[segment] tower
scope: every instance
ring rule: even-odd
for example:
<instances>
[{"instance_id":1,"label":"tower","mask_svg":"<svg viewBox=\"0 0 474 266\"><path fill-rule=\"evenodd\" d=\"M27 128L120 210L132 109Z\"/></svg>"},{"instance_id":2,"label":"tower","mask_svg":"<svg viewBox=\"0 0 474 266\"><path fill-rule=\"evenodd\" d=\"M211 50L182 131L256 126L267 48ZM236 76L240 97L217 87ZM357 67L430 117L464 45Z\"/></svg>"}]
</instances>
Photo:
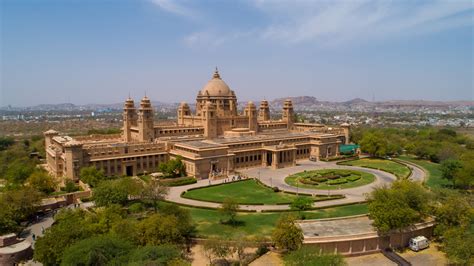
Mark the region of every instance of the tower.
<instances>
[{"instance_id":1,"label":"tower","mask_svg":"<svg viewBox=\"0 0 474 266\"><path fill-rule=\"evenodd\" d=\"M135 107L133 99L129 97L128 97L125 102L123 112L123 140L126 142L132 142L131 129L132 126L136 126L137 122L137 116Z\"/></svg>"},{"instance_id":2,"label":"tower","mask_svg":"<svg viewBox=\"0 0 474 266\"><path fill-rule=\"evenodd\" d=\"M248 128L252 131L256 131L258 130L257 115L256 107L254 103L250 101L247 105L245 109L245 116L248 117L249 124Z\"/></svg>"},{"instance_id":3,"label":"tower","mask_svg":"<svg viewBox=\"0 0 474 266\"><path fill-rule=\"evenodd\" d=\"M344 144L348 145L350 141L349 137L350 139L350 124L346 123L342 123L344 124L341 124L341 128L343 129L345 139L345 143Z\"/></svg>"},{"instance_id":4,"label":"tower","mask_svg":"<svg viewBox=\"0 0 474 266\"><path fill-rule=\"evenodd\" d=\"M185 116L189 116L191 115L191 111L189 106L187 103L183 102L182 102L179 107L178 110L178 115L177 113L178 119L178 124L181 125L185 125Z\"/></svg>"},{"instance_id":5,"label":"tower","mask_svg":"<svg viewBox=\"0 0 474 266\"><path fill-rule=\"evenodd\" d=\"M270 119L270 111L268 101L264 100L262 100L260 104L258 116L258 121L269 121Z\"/></svg>"},{"instance_id":6,"label":"tower","mask_svg":"<svg viewBox=\"0 0 474 266\"><path fill-rule=\"evenodd\" d=\"M82 144L77 141L73 140L64 144L65 164L65 175L75 181L79 180L80 169L83 165L83 155Z\"/></svg>"},{"instance_id":7,"label":"tower","mask_svg":"<svg viewBox=\"0 0 474 266\"><path fill-rule=\"evenodd\" d=\"M208 139L216 138L217 136L217 119L215 103L214 105L213 103L209 101L204 104L202 111L202 116L204 131L204 136Z\"/></svg>"},{"instance_id":8,"label":"tower","mask_svg":"<svg viewBox=\"0 0 474 266\"><path fill-rule=\"evenodd\" d=\"M282 120L287 123L288 130L293 128L294 120L294 112L292 102L290 99L286 99L288 100L285 100L282 112Z\"/></svg>"},{"instance_id":9,"label":"tower","mask_svg":"<svg viewBox=\"0 0 474 266\"><path fill-rule=\"evenodd\" d=\"M153 122L154 116L153 107L152 109L151 103L148 97L146 96L141 100L138 115L138 125L139 137L139 141L143 142L146 141L153 141L154 135L154 127L153 129L154 124Z\"/></svg>"}]
</instances>

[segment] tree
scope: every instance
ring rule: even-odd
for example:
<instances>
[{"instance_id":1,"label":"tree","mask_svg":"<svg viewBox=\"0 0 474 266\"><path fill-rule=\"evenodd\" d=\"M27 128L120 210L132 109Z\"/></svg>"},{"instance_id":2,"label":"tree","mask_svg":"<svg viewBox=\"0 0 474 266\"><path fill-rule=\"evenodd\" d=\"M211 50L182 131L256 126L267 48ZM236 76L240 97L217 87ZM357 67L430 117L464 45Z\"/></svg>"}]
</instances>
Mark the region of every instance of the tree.
<instances>
[{"instance_id":1,"label":"tree","mask_svg":"<svg viewBox=\"0 0 474 266\"><path fill-rule=\"evenodd\" d=\"M186 169L181 156L178 156L174 159L172 159L165 163L161 163L159 166L158 170L163 173L166 178L173 178L175 177L186 176Z\"/></svg>"},{"instance_id":2,"label":"tree","mask_svg":"<svg viewBox=\"0 0 474 266\"><path fill-rule=\"evenodd\" d=\"M454 228L445 232L443 236L443 249L451 263L461 265L474 265L474 234L470 233L462 228Z\"/></svg>"},{"instance_id":3,"label":"tree","mask_svg":"<svg viewBox=\"0 0 474 266\"><path fill-rule=\"evenodd\" d=\"M102 181L106 179L104 170L103 169L99 170L94 166L89 166L91 167L85 167L81 169L80 174L80 178L83 182L88 184L92 187L96 187Z\"/></svg>"},{"instance_id":4,"label":"tree","mask_svg":"<svg viewBox=\"0 0 474 266\"><path fill-rule=\"evenodd\" d=\"M98 186L93 189L93 199L95 202L96 206L107 206L113 204L117 204L124 205L128 200L128 188L121 183L120 180L110 180L101 182Z\"/></svg>"},{"instance_id":5,"label":"tree","mask_svg":"<svg viewBox=\"0 0 474 266\"><path fill-rule=\"evenodd\" d=\"M128 265L168 265L174 260L182 258L182 253L180 249L173 245L166 244L158 246L149 246L139 247L130 253L128 261Z\"/></svg>"},{"instance_id":6,"label":"tree","mask_svg":"<svg viewBox=\"0 0 474 266\"><path fill-rule=\"evenodd\" d=\"M68 247L64 252L61 265L107 265L115 259L123 256L127 256L129 252L133 249L133 245L124 240L105 235L101 235L81 240Z\"/></svg>"},{"instance_id":7,"label":"tree","mask_svg":"<svg viewBox=\"0 0 474 266\"><path fill-rule=\"evenodd\" d=\"M85 211L81 209L66 209L59 212L55 217L55 224L47 230L44 236L38 238L35 244L34 260L40 262L45 266L52 265L60 265L65 249L67 248L79 240L95 235L91 229L90 224L86 222L86 217L87 215Z\"/></svg>"},{"instance_id":8,"label":"tree","mask_svg":"<svg viewBox=\"0 0 474 266\"><path fill-rule=\"evenodd\" d=\"M0 151L6 150L8 147L12 146L15 142L13 138L7 137L0 137Z\"/></svg>"},{"instance_id":9,"label":"tree","mask_svg":"<svg viewBox=\"0 0 474 266\"><path fill-rule=\"evenodd\" d=\"M0 193L0 234L15 232L20 231L20 223L25 220L36 211L37 205L39 202L41 197L40 193L33 188L29 187L21 187L17 189L5 191Z\"/></svg>"},{"instance_id":10,"label":"tree","mask_svg":"<svg viewBox=\"0 0 474 266\"><path fill-rule=\"evenodd\" d=\"M453 183L453 187L455 187L456 178L457 173L461 168L462 166L460 160L448 159L442 162L440 168L442 174L442 178L449 180Z\"/></svg>"},{"instance_id":11,"label":"tree","mask_svg":"<svg viewBox=\"0 0 474 266\"><path fill-rule=\"evenodd\" d=\"M455 173L455 177L457 184L463 187L468 188L474 186L474 152L470 151L466 152L460 156L461 168L460 170Z\"/></svg>"},{"instance_id":12,"label":"tree","mask_svg":"<svg viewBox=\"0 0 474 266\"><path fill-rule=\"evenodd\" d=\"M75 182L69 179L65 182L65 185L64 190L69 193L74 192L79 190L79 188L75 183Z\"/></svg>"},{"instance_id":13,"label":"tree","mask_svg":"<svg viewBox=\"0 0 474 266\"><path fill-rule=\"evenodd\" d=\"M141 245L150 245L173 244L185 244L185 238L177 226L181 222L173 215L154 214L141 221L138 225L138 229L139 241Z\"/></svg>"},{"instance_id":14,"label":"tree","mask_svg":"<svg viewBox=\"0 0 474 266\"><path fill-rule=\"evenodd\" d=\"M161 184L158 180L153 179L145 185L141 196L143 201L152 205L154 209L155 213L157 212L158 202L164 199L167 194L168 194L169 188Z\"/></svg>"},{"instance_id":15,"label":"tree","mask_svg":"<svg viewBox=\"0 0 474 266\"><path fill-rule=\"evenodd\" d=\"M57 182L53 179L53 177L49 175L46 171L42 170L36 170L28 177L27 181L28 185L29 185L37 190L46 194L50 194L50 193L54 192L57 186Z\"/></svg>"},{"instance_id":16,"label":"tree","mask_svg":"<svg viewBox=\"0 0 474 266\"><path fill-rule=\"evenodd\" d=\"M384 138L379 134L370 133L366 133L362 138L360 142L361 148L364 151L368 153L372 156L374 156L381 157L386 155L387 149L387 140Z\"/></svg>"},{"instance_id":17,"label":"tree","mask_svg":"<svg viewBox=\"0 0 474 266\"><path fill-rule=\"evenodd\" d=\"M221 208L219 208L219 212L220 212L225 216L229 218L226 222L230 223L233 225L235 224L236 220L237 213L239 209L239 206L237 202L230 198L226 198L221 205Z\"/></svg>"},{"instance_id":18,"label":"tree","mask_svg":"<svg viewBox=\"0 0 474 266\"><path fill-rule=\"evenodd\" d=\"M393 183L391 188L387 187L387 186L376 188L367 196L369 213L371 218L374 222L373 225L382 233L386 233L391 230L397 229L401 229L421 220L428 212L430 199L430 195L427 190L423 188L420 184L406 180L398 180Z\"/></svg>"},{"instance_id":19,"label":"tree","mask_svg":"<svg viewBox=\"0 0 474 266\"><path fill-rule=\"evenodd\" d=\"M203 245L203 250L205 255L209 260L210 265L212 265L212 258L214 257L222 259L225 259L231 252L231 248L228 241L225 241L221 239L215 238L210 238L205 241Z\"/></svg>"},{"instance_id":20,"label":"tree","mask_svg":"<svg viewBox=\"0 0 474 266\"><path fill-rule=\"evenodd\" d=\"M313 203L313 200L309 197L298 196L290 205L291 210L298 210L301 216L301 211L307 210L311 208Z\"/></svg>"},{"instance_id":21,"label":"tree","mask_svg":"<svg viewBox=\"0 0 474 266\"><path fill-rule=\"evenodd\" d=\"M310 246L303 246L299 249L289 253L283 257L285 265L294 266L319 265L341 266L346 265L345 261L343 256L339 254L335 254L323 253L319 248Z\"/></svg>"},{"instance_id":22,"label":"tree","mask_svg":"<svg viewBox=\"0 0 474 266\"><path fill-rule=\"evenodd\" d=\"M435 233L438 235L442 235L448 230L454 228L467 228L470 224L471 218L474 213L470 205L468 200L462 195L455 192L449 191L446 196L444 195L440 195L440 204L437 205L434 210L434 214L436 218L436 222ZM441 193L446 191L442 191Z\"/></svg>"},{"instance_id":23,"label":"tree","mask_svg":"<svg viewBox=\"0 0 474 266\"><path fill-rule=\"evenodd\" d=\"M275 245L279 248L289 250L295 250L299 248L302 244L303 240L303 236L302 229L295 224L295 217L288 215L282 215L277 222L277 224L272 234L272 239Z\"/></svg>"}]
</instances>

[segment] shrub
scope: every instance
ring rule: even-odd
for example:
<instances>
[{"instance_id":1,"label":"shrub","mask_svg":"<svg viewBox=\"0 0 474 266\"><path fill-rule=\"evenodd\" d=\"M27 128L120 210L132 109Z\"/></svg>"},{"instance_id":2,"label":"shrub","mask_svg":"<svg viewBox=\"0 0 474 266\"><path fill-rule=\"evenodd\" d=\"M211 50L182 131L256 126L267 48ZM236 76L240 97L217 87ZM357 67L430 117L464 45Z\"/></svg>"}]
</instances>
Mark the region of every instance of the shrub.
<instances>
[{"instance_id":1,"label":"shrub","mask_svg":"<svg viewBox=\"0 0 474 266\"><path fill-rule=\"evenodd\" d=\"M326 182L328 179L323 177L311 177L310 180L318 183Z\"/></svg>"},{"instance_id":2,"label":"shrub","mask_svg":"<svg viewBox=\"0 0 474 266\"><path fill-rule=\"evenodd\" d=\"M309 179L302 178L298 180L300 181L299 182L303 183L304 184L313 185L317 185L320 183L316 182L315 182Z\"/></svg>"},{"instance_id":3,"label":"shrub","mask_svg":"<svg viewBox=\"0 0 474 266\"><path fill-rule=\"evenodd\" d=\"M356 181L362 178L360 177L362 176L357 175L352 175L346 178L348 181L353 181L351 182Z\"/></svg>"},{"instance_id":4,"label":"shrub","mask_svg":"<svg viewBox=\"0 0 474 266\"><path fill-rule=\"evenodd\" d=\"M273 191L276 192L280 192L280 189L277 187L273 187Z\"/></svg>"},{"instance_id":5,"label":"shrub","mask_svg":"<svg viewBox=\"0 0 474 266\"><path fill-rule=\"evenodd\" d=\"M138 202L131 204L128 209L132 213L137 213L143 211L145 209L142 203Z\"/></svg>"},{"instance_id":6,"label":"shrub","mask_svg":"<svg viewBox=\"0 0 474 266\"><path fill-rule=\"evenodd\" d=\"M345 179L339 179L337 180L330 180L326 183L330 185L335 185L347 183L348 181Z\"/></svg>"},{"instance_id":7,"label":"shrub","mask_svg":"<svg viewBox=\"0 0 474 266\"><path fill-rule=\"evenodd\" d=\"M328 179L331 180L339 179L341 177L338 175L331 174L327 175L323 176L323 177Z\"/></svg>"},{"instance_id":8,"label":"shrub","mask_svg":"<svg viewBox=\"0 0 474 266\"><path fill-rule=\"evenodd\" d=\"M173 179L161 180L162 184L166 186L179 186L191 184L198 182L196 181L198 180L193 177L187 177L183 178L179 178Z\"/></svg>"}]
</instances>

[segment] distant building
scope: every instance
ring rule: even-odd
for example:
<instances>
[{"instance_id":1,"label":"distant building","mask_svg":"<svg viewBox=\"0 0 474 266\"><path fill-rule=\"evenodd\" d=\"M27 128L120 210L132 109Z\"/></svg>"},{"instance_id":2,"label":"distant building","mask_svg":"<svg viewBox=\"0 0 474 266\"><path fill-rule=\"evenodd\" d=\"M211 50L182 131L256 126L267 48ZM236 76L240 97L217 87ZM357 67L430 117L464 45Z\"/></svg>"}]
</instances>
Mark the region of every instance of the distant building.
<instances>
[{"instance_id":1,"label":"distant building","mask_svg":"<svg viewBox=\"0 0 474 266\"><path fill-rule=\"evenodd\" d=\"M177 111L177 120L174 124L160 125L154 124L154 110L148 97L144 97L137 108L130 97L124 103L122 134L113 135L98 135L74 137L62 136L56 131L51 130L44 132L48 169L57 176L63 176L78 181L80 169L87 166L94 166L105 171L107 175L132 175L155 172L160 164L178 156L182 157L188 174L200 179L229 174L239 169L258 166L267 166L275 169L295 165L297 160L312 158L331 158L339 155L339 144L347 144L349 136L349 125L345 124L340 127L328 127L319 124L295 123L295 115L291 99L284 102L281 120L270 120L270 109L267 101L262 101L258 109L254 103L249 102L242 113L238 113L236 93L222 80L217 68L211 79L197 95L195 112L193 113L187 103L181 103Z\"/></svg>"}]
</instances>

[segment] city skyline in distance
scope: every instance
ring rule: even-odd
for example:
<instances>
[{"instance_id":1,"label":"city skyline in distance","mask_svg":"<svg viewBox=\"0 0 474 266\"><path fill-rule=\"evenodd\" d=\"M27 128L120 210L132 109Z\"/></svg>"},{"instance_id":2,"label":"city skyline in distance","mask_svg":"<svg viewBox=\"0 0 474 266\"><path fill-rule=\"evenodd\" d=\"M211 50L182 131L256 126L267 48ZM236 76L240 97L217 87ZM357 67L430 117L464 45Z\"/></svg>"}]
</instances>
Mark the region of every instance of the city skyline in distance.
<instances>
[{"instance_id":1,"label":"city skyline in distance","mask_svg":"<svg viewBox=\"0 0 474 266\"><path fill-rule=\"evenodd\" d=\"M0 106L31 106L43 103L52 104L68 102L76 104L112 103L121 102L130 94L135 98L141 98L146 92L151 99L166 102L194 101L195 94L210 79L215 65L219 67L222 77L241 99L267 99L303 95L313 96L322 101L347 101L358 97L369 101L404 100L473 101L472 19L473 9L471 1L442 1L417 3L377 1L339 1L332 5L325 2L298 2L236 1L231 3L153 0L108 2L79 1L2 1L2 57Z\"/></svg>"}]
</instances>

